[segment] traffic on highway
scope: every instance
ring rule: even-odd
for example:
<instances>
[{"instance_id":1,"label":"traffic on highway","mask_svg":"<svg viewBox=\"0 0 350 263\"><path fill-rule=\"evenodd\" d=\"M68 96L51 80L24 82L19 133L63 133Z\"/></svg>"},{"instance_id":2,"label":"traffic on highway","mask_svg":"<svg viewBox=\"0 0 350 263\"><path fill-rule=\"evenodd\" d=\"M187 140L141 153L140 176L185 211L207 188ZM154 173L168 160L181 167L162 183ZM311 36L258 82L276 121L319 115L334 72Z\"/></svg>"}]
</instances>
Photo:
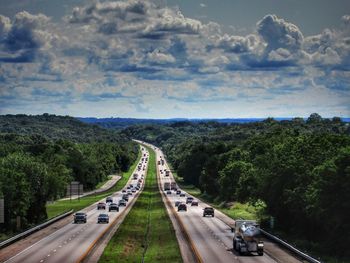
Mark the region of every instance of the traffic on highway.
<instances>
[{"instance_id":1,"label":"traffic on highway","mask_svg":"<svg viewBox=\"0 0 350 263\"><path fill-rule=\"evenodd\" d=\"M50 235L31 245L19 253L6 260L5 262L16 262L20 263L27 262L41 262L63 263L78 262L82 261L96 244L117 222L121 220L121 215L132 205L142 190L147 172L149 154L146 148L142 147L142 156L137 166L123 189L109 196L74 214L71 222Z\"/></svg>"},{"instance_id":2,"label":"traffic on highway","mask_svg":"<svg viewBox=\"0 0 350 263\"><path fill-rule=\"evenodd\" d=\"M157 163L160 189L174 208L167 211L170 213L175 212L178 219L177 223L182 224L189 238L190 245L193 246L193 252L198 262L206 262L210 263L215 262L221 263L231 262L258 263L278 262L268 253L264 253L264 242L262 241L258 226L254 221L245 220L236 222L216 209L192 196L180 188L176 183L170 168L165 159L163 152L158 148L151 145L147 145L155 150L157 157ZM281 250L279 253L284 256L285 262L301 262L301 261L289 255L284 251L278 248L273 248ZM239 227L236 223L240 223Z\"/></svg>"}]
</instances>

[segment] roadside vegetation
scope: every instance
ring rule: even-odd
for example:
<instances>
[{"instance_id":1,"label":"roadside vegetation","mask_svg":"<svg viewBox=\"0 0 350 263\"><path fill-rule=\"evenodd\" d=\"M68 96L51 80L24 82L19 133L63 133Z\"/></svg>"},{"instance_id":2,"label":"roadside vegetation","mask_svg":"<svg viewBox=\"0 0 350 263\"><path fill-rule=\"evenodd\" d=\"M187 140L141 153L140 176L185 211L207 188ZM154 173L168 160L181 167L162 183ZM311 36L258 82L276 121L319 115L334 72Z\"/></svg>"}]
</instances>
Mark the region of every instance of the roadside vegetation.
<instances>
[{"instance_id":1,"label":"roadside vegetation","mask_svg":"<svg viewBox=\"0 0 350 263\"><path fill-rule=\"evenodd\" d=\"M63 213L71 210L78 211L114 193L122 189L126 185L136 166L141 157L141 152L140 150L138 156L134 163L127 172L122 173L120 179L112 188L105 192L83 197L79 199L65 200L58 200L51 203L47 204L46 208L48 219L50 219Z\"/></svg>"},{"instance_id":2,"label":"roadside vegetation","mask_svg":"<svg viewBox=\"0 0 350 263\"><path fill-rule=\"evenodd\" d=\"M155 154L152 149L148 148L150 153L148 173L146 179L145 187L143 191L119 228L107 245L99 261L100 263L117 262L121 263L132 262L145 262L160 263L167 262L171 263L182 262L181 254L179 248L172 224L167 214L166 209L162 200L158 188L156 172Z\"/></svg>"},{"instance_id":3,"label":"roadside vegetation","mask_svg":"<svg viewBox=\"0 0 350 263\"><path fill-rule=\"evenodd\" d=\"M318 257L332 255L340 262L349 261L350 255L347 245L350 241L350 236L341 233L350 233L350 201L350 128L349 123L342 122L340 118L324 119L317 114L313 114L307 119L296 118L289 121L279 121L269 118L262 122L241 124L221 124L213 122L194 123L188 122L181 122L165 125L143 125L126 128L123 133L128 136L149 142L161 147L174 169L187 185L192 185L200 190L200 195L215 204L230 208L226 213L231 215L232 205L250 211L250 206L258 204L259 210L258 216L263 227L287 240L293 240L298 247ZM270 217L274 218L274 229L268 229ZM265 207L263 214L259 209Z\"/></svg>"},{"instance_id":4,"label":"roadside vegetation","mask_svg":"<svg viewBox=\"0 0 350 263\"><path fill-rule=\"evenodd\" d=\"M93 190L101 182L106 180L108 175L118 173L126 172L137 157L138 146L129 140L113 131L107 131L97 126L96 127L81 123L73 118L45 114L38 116L14 115L6 115L0 116L0 198L4 198L5 208L5 223L0 225L0 230L3 239L7 237L44 221L48 218L46 207L47 202L52 202L65 196L68 184L72 181L78 181L83 184L85 191ZM79 208L86 201L82 201L74 207ZM20 227L17 226L17 218L20 218ZM56 213L50 212L49 217ZM56 207L58 212L60 208Z\"/></svg>"}]
</instances>

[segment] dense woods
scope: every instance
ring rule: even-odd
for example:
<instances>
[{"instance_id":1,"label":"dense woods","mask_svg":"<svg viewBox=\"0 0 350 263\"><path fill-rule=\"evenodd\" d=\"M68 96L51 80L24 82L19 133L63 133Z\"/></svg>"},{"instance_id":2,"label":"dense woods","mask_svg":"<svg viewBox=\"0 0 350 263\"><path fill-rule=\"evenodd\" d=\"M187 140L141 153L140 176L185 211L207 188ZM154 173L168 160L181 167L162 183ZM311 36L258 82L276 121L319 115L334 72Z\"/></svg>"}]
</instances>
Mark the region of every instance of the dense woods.
<instances>
[{"instance_id":1,"label":"dense woods","mask_svg":"<svg viewBox=\"0 0 350 263\"><path fill-rule=\"evenodd\" d=\"M2 229L6 231L15 230L17 216L21 218L22 228L41 222L47 218L45 206L47 201L58 199L66 194L67 185L72 181L80 181L86 190L94 189L97 184L106 179L108 175L118 172L127 170L137 157L138 147L128 140L112 131L108 131L96 126L86 125L70 117L63 117L45 114L40 116L10 115L0 117L0 197L5 199L5 223Z\"/></svg>"},{"instance_id":2,"label":"dense woods","mask_svg":"<svg viewBox=\"0 0 350 263\"><path fill-rule=\"evenodd\" d=\"M340 257L350 256L347 248L350 241L350 213L350 131L349 124L342 122L340 118L323 119L317 114L313 114L306 120L296 118L290 121L278 122L271 118L259 123L238 124L198 123L181 122L167 125L137 126L127 128L122 132L126 135L147 141L162 147L177 173L188 183L196 186L207 196L217 201L230 202L235 201L257 203L263 201L267 208L261 219L263 227L268 227L267 220L271 216L275 217L276 228L289 236L315 242L306 241L307 247Z\"/></svg>"}]
</instances>

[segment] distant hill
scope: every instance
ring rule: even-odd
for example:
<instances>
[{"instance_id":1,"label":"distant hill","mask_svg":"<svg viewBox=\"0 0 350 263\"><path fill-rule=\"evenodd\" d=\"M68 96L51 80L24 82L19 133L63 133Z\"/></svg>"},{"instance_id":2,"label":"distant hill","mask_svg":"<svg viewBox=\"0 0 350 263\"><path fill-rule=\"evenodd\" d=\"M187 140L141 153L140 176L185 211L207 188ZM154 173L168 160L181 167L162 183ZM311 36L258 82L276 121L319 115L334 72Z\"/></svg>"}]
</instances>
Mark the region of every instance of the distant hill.
<instances>
[{"instance_id":1,"label":"distant hill","mask_svg":"<svg viewBox=\"0 0 350 263\"><path fill-rule=\"evenodd\" d=\"M39 135L53 140L62 139L68 139L77 142L98 142L107 141L114 142L124 141L128 140L124 137L111 130L104 129L97 125L84 123L77 119L69 116L58 116L49 114L37 115L29 115L20 114L16 115L0 115L0 133L13 133L23 135Z\"/></svg>"},{"instance_id":2,"label":"distant hill","mask_svg":"<svg viewBox=\"0 0 350 263\"><path fill-rule=\"evenodd\" d=\"M139 125L162 124L171 124L179 122L189 122L196 123L207 122L230 123L245 123L262 122L267 118L234 118L212 119L193 119L181 118L159 119L148 119L126 118L102 118L86 117L88 118L80 117L76 118L83 122L91 124L95 124L105 128L109 128L120 129L135 125ZM280 121L292 120L294 118L286 117L281 117L279 118L274 118L275 120ZM350 122L350 118L342 118L342 122Z\"/></svg>"}]
</instances>

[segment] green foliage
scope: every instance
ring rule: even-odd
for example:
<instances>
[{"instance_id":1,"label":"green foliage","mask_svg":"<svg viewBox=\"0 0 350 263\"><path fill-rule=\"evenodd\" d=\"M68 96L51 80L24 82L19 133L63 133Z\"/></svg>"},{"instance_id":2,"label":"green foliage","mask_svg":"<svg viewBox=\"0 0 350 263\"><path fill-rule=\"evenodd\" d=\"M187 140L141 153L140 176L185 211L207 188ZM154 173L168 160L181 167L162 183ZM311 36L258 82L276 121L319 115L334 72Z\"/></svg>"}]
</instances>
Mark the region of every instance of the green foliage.
<instances>
[{"instance_id":1,"label":"green foliage","mask_svg":"<svg viewBox=\"0 0 350 263\"><path fill-rule=\"evenodd\" d=\"M350 257L349 250L345 247L350 241L350 237L343 234L350 232L349 204L350 174L350 164L349 151L350 147L349 124L342 122L339 118L323 119L319 114L313 114L305 121L300 118L279 122L271 118L259 123L236 124L200 123L179 123L163 125L129 127L123 131L125 135L147 141L161 147L171 162L173 167L184 181L198 187L208 199L229 202L247 202L254 203L258 201L264 203L264 208L258 209L264 228L269 226L263 220L272 215L275 219L277 230L301 239L313 240L319 245L312 248L325 253L335 253L339 257Z\"/></svg>"},{"instance_id":2,"label":"green foliage","mask_svg":"<svg viewBox=\"0 0 350 263\"><path fill-rule=\"evenodd\" d=\"M158 187L156 173L155 152L148 147L150 153L149 164L149 169L147 175L144 189L138 198L132 209L128 214L122 224L118 229L115 235L112 237L99 260L100 263L105 262L120 262L141 262L144 254L144 262L182 262L181 254L172 224L169 218L160 193Z\"/></svg>"},{"instance_id":3,"label":"green foliage","mask_svg":"<svg viewBox=\"0 0 350 263\"><path fill-rule=\"evenodd\" d=\"M108 131L98 127L81 123L73 118L45 114L40 116L12 115L0 116L0 193L4 196L5 204L5 223L1 230L5 232L10 232L16 230L16 216L21 217L22 229L43 221L47 218L46 209L46 202L65 196L68 184L72 181L80 181L86 190L94 189L98 183L105 180L108 175L127 170L137 157L138 146L112 131Z\"/></svg>"}]
</instances>

